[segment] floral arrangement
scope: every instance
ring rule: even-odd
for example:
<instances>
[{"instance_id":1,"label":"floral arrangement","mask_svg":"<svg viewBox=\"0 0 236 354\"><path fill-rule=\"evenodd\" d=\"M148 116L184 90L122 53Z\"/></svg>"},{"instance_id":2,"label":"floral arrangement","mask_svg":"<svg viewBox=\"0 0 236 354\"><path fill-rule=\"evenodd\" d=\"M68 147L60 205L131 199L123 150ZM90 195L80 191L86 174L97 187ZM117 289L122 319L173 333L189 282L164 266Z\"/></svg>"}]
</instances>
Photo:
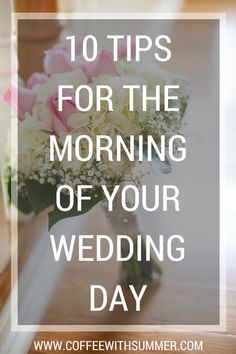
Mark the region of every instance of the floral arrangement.
<instances>
[{"instance_id":1,"label":"floral arrangement","mask_svg":"<svg viewBox=\"0 0 236 354\"><path fill-rule=\"evenodd\" d=\"M94 62L86 62L80 58L81 52L81 43L77 43L76 49L77 61L71 63L69 55L69 46L67 42L56 45L45 53L44 66L44 73L33 73L26 83L19 82L18 88L13 84L4 97L6 101L16 106L15 94L18 94L18 105L17 109L19 118L18 131L19 140L18 149L18 171L14 171L7 167L7 177L10 190L10 179L17 180L18 196L17 206L20 211L27 214L32 212L38 213L50 206L54 206L49 215L49 228L61 219L85 213L104 198L100 185L112 186L131 180L137 184L139 176L135 176L133 172L135 161L130 161L124 153L120 161L109 161L105 153L100 161L95 160L95 152L91 160L83 162L76 159L57 161L49 161L49 149L50 135L56 135L58 146L62 147L67 135L72 135L72 142L80 135L88 135L94 141L98 135L109 135L114 141L117 134L127 140L131 134L137 137L143 135L144 152L147 136L151 134L156 143L160 142L162 134L166 137L166 144L171 136L179 133L184 124L184 115L188 99L188 95L183 78L175 77L162 70L156 65L145 67L134 61L128 62L124 60L126 48L122 45L119 49L119 61L113 62L111 52L107 49L102 49ZM88 84L96 97L96 85L110 85L113 92L113 112L109 111L108 103L103 101L101 110L97 111L94 105L89 112L80 112L73 101L63 101L63 111L58 111L58 88L60 84L77 86ZM157 111L153 101L148 104L148 109L144 112L141 106L141 94L138 90L134 91L134 111L129 111L128 106L128 91L122 90L122 84L128 84L147 85L150 96L154 96L156 85L180 84L178 96L178 105L179 111L164 112L164 97L161 95L160 111ZM79 213L76 208L66 212L62 212L55 207L56 188L64 184L70 185L76 192L76 186L81 184L92 185L92 190L85 193L90 193L91 199L84 202L84 207ZM167 157L166 162L161 162L157 155L151 163L153 168L159 168L163 172L170 172L170 163ZM86 155L88 147L85 141L82 147ZM65 192L65 206L69 196Z\"/></svg>"}]
</instances>

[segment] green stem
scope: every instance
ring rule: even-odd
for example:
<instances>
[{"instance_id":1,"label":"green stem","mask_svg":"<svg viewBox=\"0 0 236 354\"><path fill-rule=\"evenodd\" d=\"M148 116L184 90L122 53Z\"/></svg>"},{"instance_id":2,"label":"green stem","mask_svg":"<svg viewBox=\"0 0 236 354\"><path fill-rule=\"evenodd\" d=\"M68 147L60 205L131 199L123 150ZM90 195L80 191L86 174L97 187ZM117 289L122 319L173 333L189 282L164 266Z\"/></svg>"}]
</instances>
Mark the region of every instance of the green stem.
<instances>
[{"instance_id":1,"label":"green stem","mask_svg":"<svg viewBox=\"0 0 236 354\"><path fill-rule=\"evenodd\" d=\"M143 284L146 282L152 282L154 279L154 273L160 275L162 272L160 265L151 257L150 261L145 260L146 252L146 245L144 241L142 241L142 260L140 261L137 260L137 245L135 241L134 248L134 253L130 260L126 261L123 261L122 266L123 273L125 276L124 282L128 285L130 284L139 285ZM122 255L125 257L127 254L127 250L125 247L122 251Z\"/></svg>"}]
</instances>

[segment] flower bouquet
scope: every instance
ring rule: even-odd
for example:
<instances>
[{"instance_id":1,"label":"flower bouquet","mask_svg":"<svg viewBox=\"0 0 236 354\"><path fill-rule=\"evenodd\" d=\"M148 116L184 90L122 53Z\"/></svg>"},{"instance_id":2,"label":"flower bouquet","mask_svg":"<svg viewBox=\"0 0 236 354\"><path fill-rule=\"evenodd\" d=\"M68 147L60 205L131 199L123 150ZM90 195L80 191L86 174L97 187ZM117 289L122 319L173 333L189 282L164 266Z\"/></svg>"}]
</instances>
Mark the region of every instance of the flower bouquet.
<instances>
[{"instance_id":1,"label":"flower bouquet","mask_svg":"<svg viewBox=\"0 0 236 354\"><path fill-rule=\"evenodd\" d=\"M148 139L151 135L153 141L157 146L162 143L165 136L165 147L172 136L179 133L184 123L184 115L188 98L183 80L162 70L156 65L145 67L134 61L127 62L124 58L126 49L123 45L119 49L119 61L113 62L111 50L101 49L96 59L92 62L85 62L81 57L81 42L76 44L76 62L70 62L70 46L67 42L56 45L45 53L44 66L45 72L32 74L26 83L19 82L18 88L13 84L5 95L5 100L15 106L19 117L18 130L18 171L7 166L6 177L9 188L9 195L11 195L11 187L17 188L18 201L12 200L20 211L26 214L33 212L37 214L51 206L49 217L49 229L56 223L65 218L77 216L87 212L101 201L105 209L103 185L111 192L115 186L127 183L141 184L141 173L134 173L134 168L138 161L138 152L142 149L143 159L149 161L151 168L167 173L172 170L167 155L163 162L156 152L152 150L152 159L148 159ZM98 85L112 87L112 97L113 109L111 112L108 100L101 101L100 111L93 103L88 111L79 110L74 99L63 100L63 110L58 110L58 87L62 84L68 87L67 97L75 97L75 87L88 85L92 94L96 98ZM149 97L156 95L156 85L166 85L179 85L177 105L179 109L167 112L164 109L164 95L161 91L158 111L154 100L150 100L144 112L142 105L141 90L133 90L133 109L130 111L128 91L122 89L123 85L147 85ZM153 274L160 274L161 270L154 260L140 262L133 256L128 262L122 264L122 273L125 281L135 284L153 280ZM77 185L92 185L83 194L89 198L84 200L82 209L78 210L75 204L69 211L60 211L56 204L56 190L63 185L70 186L77 198ZM72 147L76 147L78 137L80 137L79 144L80 159L74 157L74 150L71 159L50 158L50 136L55 138L57 147L62 150L69 135ZM111 150L116 155L118 147L117 136L121 138L124 149L120 153L120 159L111 160L104 146L107 141L100 143L100 157L96 159L97 147L96 142L98 136L110 137L112 142ZM114 220L126 223L131 220L135 223L135 217L132 212L126 212L118 206L111 212L106 212L113 225ZM70 196L65 188L60 197L61 206L68 206ZM81 107L88 105L88 96L81 90ZM132 144L135 158L130 159L127 151ZM92 149L92 153L89 159L86 158ZM18 108L15 98L18 94Z\"/></svg>"}]
</instances>

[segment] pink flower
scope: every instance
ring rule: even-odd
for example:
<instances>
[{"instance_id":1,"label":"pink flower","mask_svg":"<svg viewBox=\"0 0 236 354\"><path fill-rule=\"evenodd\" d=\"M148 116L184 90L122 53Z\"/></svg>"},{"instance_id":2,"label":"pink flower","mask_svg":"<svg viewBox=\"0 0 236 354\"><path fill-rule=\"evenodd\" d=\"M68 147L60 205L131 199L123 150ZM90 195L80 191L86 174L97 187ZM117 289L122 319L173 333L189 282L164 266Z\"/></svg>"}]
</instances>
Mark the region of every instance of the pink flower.
<instances>
[{"instance_id":1,"label":"pink flower","mask_svg":"<svg viewBox=\"0 0 236 354\"><path fill-rule=\"evenodd\" d=\"M56 50L51 50L47 51L44 60L44 69L46 73L50 75L58 73L62 73L69 72L74 70L74 68L67 53L60 49L54 49Z\"/></svg>"},{"instance_id":2,"label":"pink flower","mask_svg":"<svg viewBox=\"0 0 236 354\"><path fill-rule=\"evenodd\" d=\"M93 77L100 75L106 74L112 76L119 76L114 63L112 53L107 49L102 49L99 54L95 61L88 64L87 65L84 70L85 70L85 72L88 77L89 81L91 81Z\"/></svg>"},{"instance_id":3,"label":"pink flower","mask_svg":"<svg viewBox=\"0 0 236 354\"><path fill-rule=\"evenodd\" d=\"M70 72L75 70L79 68L80 64L79 66L78 58L82 50L82 41L80 41L76 42L75 50L76 58L75 62L72 62L70 56L70 43L71 42L67 41L66 42L60 43L53 46L52 49L48 50L44 58L44 69L47 74L52 75L52 74Z\"/></svg>"},{"instance_id":4,"label":"pink flower","mask_svg":"<svg viewBox=\"0 0 236 354\"><path fill-rule=\"evenodd\" d=\"M11 105L13 109L17 112L19 118L22 120L24 119L26 112L31 113L36 101L36 94L33 90L20 86L18 86L18 91L16 86L13 82L11 86L8 90L3 97L4 101ZM17 105L17 93L18 95L18 108Z\"/></svg>"},{"instance_id":5,"label":"pink flower","mask_svg":"<svg viewBox=\"0 0 236 354\"><path fill-rule=\"evenodd\" d=\"M64 131L68 132L72 130L73 129L69 126L68 121L69 117L74 113L78 111L74 102L69 100L63 102L63 110L61 111L58 110L58 96L59 95L55 94L48 99L47 103L47 107L49 111L52 115L53 128L56 134L60 136L60 133Z\"/></svg>"},{"instance_id":6,"label":"pink flower","mask_svg":"<svg viewBox=\"0 0 236 354\"><path fill-rule=\"evenodd\" d=\"M29 78L27 82L27 88L33 89L36 85L41 85L47 82L48 78L48 75L44 73L42 73L34 72Z\"/></svg>"},{"instance_id":7,"label":"pink flower","mask_svg":"<svg viewBox=\"0 0 236 354\"><path fill-rule=\"evenodd\" d=\"M70 47L71 45L69 40L66 40L60 43L55 44L52 48L53 50L57 50L58 49L62 50L68 54L70 53ZM83 42L80 40L81 41L76 41L75 46L75 52L76 56L80 55L82 51Z\"/></svg>"}]
</instances>

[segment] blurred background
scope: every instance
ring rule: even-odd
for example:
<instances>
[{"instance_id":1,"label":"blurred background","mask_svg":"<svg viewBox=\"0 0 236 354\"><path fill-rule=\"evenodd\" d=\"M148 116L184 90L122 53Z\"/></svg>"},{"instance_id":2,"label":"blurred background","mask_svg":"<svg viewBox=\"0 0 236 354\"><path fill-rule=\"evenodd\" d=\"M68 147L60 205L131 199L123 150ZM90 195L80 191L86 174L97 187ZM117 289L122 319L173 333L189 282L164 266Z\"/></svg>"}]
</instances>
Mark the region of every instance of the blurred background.
<instances>
[{"instance_id":1,"label":"blurred background","mask_svg":"<svg viewBox=\"0 0 236 354\"><path fill-rule=\"evenodd\" d=\"M201 334L200 338L205 340L207 353L235 353L236 349L236 251L235 226L234 221L236 209L235 205L236 193L236 141L235 137L236 127L235 113L236 109L235 89L236 71L236 0L148 0L144 1L134 0L127 1L121 0L16 0L12 3L8 0L0 0L0 96L4 93L8 87L11 77L11 61L19 60L20 76L25 80L33 71L39 71L42 67L42 53L60 38L62 32L74 30L60 23L49 30L46 26L44 31L38 32L33 28L34 33L39 39L33 47L29 44L32 34L29 30L19 33L19 38L22 43L20 52L11 57L11 47L15 48L15 39L10 24L11 12L94 12L148 12L152 13L165 12L226 12L226 30L223 37L224 53L224 61L223 74L226 111L224 115L225 135L225 147L222 151L223 165L225 169L226 182L224 186L224 193L223 197L226 215L224 237L227 243L227 332L230 336L222 334ZM78 339L78 334L62 333L56 335L52 333L41 334L31 333L9 335L9 322L10 264L10 237L9 212L3 187L1 183L0 196L0 310L0 354L14 354L35 353L31 343L35 335L40 339L59 338L63 340L70 339ZM10 108L0 101L1 122L0 137L0 154L1 174L3 170L3 164L5 153L6 132L9 126ZM167 334L159 334L160 339L184 338L197 338L199 334ZM29 243L27 237L27 243L25 247L25 253L22 257L22 265L29 254L33 245ZM26 225L22 219L22 230L28 234L32 233L32 226ZM136 334L137 338L153 339L153 334ZM39 235L44 216L33 227L38 229ZM55 315L56 307L52 305L52 316ZM21 66L21 62L25 62L27 59L28 66ZM85 338L95 337L87 334ZM116 339L122 336L117 334ZM72 268L67 272L73 272ZM1 351L4 344L4 352ZM129 335L124 335L130 339ZM192 37L193 33L188 34Z\"/></svg>"}]
</instances>

